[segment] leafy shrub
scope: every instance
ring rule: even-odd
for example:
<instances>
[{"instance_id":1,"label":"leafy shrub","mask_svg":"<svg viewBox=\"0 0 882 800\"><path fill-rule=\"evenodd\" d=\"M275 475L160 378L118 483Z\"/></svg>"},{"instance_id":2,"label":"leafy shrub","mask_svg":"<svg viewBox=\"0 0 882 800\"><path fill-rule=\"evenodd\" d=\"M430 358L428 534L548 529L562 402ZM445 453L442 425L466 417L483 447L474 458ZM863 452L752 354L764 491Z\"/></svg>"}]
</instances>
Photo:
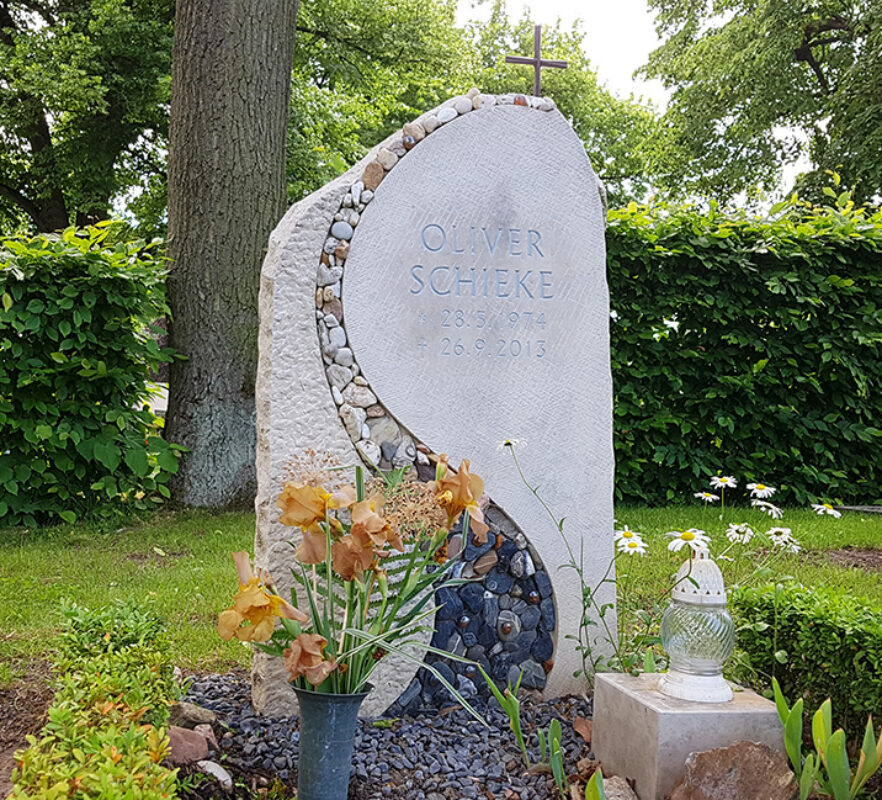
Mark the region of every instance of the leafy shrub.
<instances>
[{"instance_id":1,"label":"leafy shrub","mask_svg":"<svg viewBox=\"0 0 882 800\"><path fill-rule=\"evenodd\" d=\"M162 648L166 647L165 627L161 619L150 610L142 608L131 600L93 611L72 602L61 609L64 620L55 655L56 666L61 670L83 658L115 651L136 644L154 645Z\"/></svg>"},{"instance_id":2,"label":"leafy shrub","mask_svg":"<svg viewBox=\"0 0 882 800\"><path fill-rule=\"evenodd\" d=\"M170 701L178 695L160 626L155 619L135 613L136 609L105 609L94 613L77 607L69 611L56 668L58 674L55 698L48 712L48 721L39 736L28 736L28 749L17 754L12 798L36 797L50 799L124 798L134 800L157 800L176 796L177 771L164 768L161 763L168 751L168 739L164 727L168 722ZM99 639L107 649L95 645L92 636L106 630Z\"/></svg>"},{"instance_id":3,"label":"leafy shrub","mask_svg":"<svg viewBox=\"0 0 882 800\"><path fill-rule=\"evenodd\" d=\"M796 502L816 499L814 491L838 500L864 503L881 498L882 464L878 455L882 435L882 287L882 211L871 216L841 197L839 207L818 209L779 205L767 221L710 209L636 206L610 212L607 235L609 279L614 318L611 324L612 360L615 394L616 495L619 501L658 504L680 497L683 485L720 472L787 486Z\"/></svg>"},{"instance_id":4,"label":"leafy shrub","mask_svg":"<svg viewBox=\"0 0 882 800\"><path fill-rule=\"evenodd\" d=\"M835 724L844 728L850 738L855 739L862 735L869 713L878 715L882 705L882 613L847 595L818 588L809 589L800 585L778 586L755 589L740 589L733 594L730 603L738 621L737 645L746 656L754 675L752 682L759 689L769 689L772 677L777 679L785 696L794 700L802 698L809 713L813 713L829 696L836 716Z\"/></svg>"},{"instance_id":5,"label":"leafy shrub","mask_svg":"<svg viewBox=\"0 0 882 800\"><path fill-rule=\"evenodd\" d=\"M164 272L153 258L151 246L141 242L111 243L108 225L31 238L0 238L0 525L39 525L61 519L70 522L112 500L124 499L137 506L169 494L166 481L177 470L177 449L163 440L157 420L146 405L150 370L173 357L160 349L151 335L150 324L168 312L164 298Z\"/></svg>"}]
</instances>

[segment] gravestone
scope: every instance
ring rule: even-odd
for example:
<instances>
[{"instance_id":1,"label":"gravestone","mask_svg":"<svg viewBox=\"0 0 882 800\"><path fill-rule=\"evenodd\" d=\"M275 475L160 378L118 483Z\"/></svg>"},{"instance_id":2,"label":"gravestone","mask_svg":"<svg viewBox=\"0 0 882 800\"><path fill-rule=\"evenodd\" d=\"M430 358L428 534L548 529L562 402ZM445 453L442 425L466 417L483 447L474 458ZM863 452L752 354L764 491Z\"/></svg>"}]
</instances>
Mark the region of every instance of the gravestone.
<instances>
[{"instance_id":1,"label":"gravestone","mask_svg":"<svg viewBox=\"0 0 882 800\"><path fill-rule=\"evenodd\" d=\"M447 453L453 466L465 457L485 480L491 536L483 547L453 531L450 551L460 559L454 573L470 582L439 597L433 644L480 662L500 682L524 672L524 685L554 696L584 688L576 645L581 614L580 586L556 526L520 478L504 440L526 440L517 452L526 473L555 514L568 518L564 529L592 587L600 583L613 555L612 393L609 352L603 192L577 136L550 99L511 95L493 97L471 90L405 126L344 175L292 207L273 234L262 274L260 353L258 377L258 476L256 562L286 588L295 531L280 525L276 505L289 458L309 448L333 454L343 465L361 461L373 468L409 467L421 480L432 477L429 454ZM424 670L383 662L367 711L414 712L450 699ZM257 654L253 671L255 707L272 715L291 712L294 700L280 664ZM466 697L487 692L472 666L440 661L439 668ZM609 651L600 625L590 628L596 654ZM597 603L614 603L614 586L601 584ZM604 622L616 632L613 610Z\"/></svg>"}]
</instances>

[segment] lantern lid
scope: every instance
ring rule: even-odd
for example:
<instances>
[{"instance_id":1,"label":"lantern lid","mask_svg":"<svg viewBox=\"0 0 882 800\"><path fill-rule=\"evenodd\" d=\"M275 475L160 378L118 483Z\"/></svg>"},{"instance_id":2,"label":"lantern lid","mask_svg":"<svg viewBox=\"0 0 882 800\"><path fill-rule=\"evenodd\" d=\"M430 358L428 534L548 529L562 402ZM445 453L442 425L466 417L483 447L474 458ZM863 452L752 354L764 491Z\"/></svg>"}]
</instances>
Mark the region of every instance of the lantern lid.
<instances>
[{"instance_id":1,"label":"lantern lid","mask_svg":"<svg viewBox=\"0 0 882 800\"><path fill-rule=\"evenodd\" d=\"M700 550L693 554L691 559L683 564L676 575L676 583L672 591L672 599L682 603L698 605L726 606L727 598L722 572L706 550Z\"/></svg>"}]
</instances>

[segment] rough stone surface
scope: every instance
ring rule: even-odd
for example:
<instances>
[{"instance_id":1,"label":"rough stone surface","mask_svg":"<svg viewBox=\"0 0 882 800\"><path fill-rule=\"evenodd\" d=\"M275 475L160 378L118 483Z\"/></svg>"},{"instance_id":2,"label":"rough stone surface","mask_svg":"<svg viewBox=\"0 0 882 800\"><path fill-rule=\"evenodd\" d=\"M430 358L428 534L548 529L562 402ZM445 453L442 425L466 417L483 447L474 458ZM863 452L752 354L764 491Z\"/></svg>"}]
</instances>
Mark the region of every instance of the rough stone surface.
<instances>
[{"instance_id":1,"label":"rough stone surface","mask_svg":"<svg viewBox=\"0 0 882 800\"><path fill-rule=\"evenodd\" d=\"M203 736L207 740L210 750L215 752L219 750L217 739L211 724L205 723L203 724L198 724L192 729L196 732Z\"/></svg>"},{"instance_id":2,"label":"rough stone surface","mask_svg":"<svg viewBox=\"0 0 882 800\"><path fill-rule=\"evenodd\" d=\"M371 431L371 439L380 446L385 442L390 442L396 445L401 441L401 431L397 424L390 418L385 416L375 419L373 419L368 423Z\"/></svg>"},{"instance_id":3,"label":"rough stone surface","mask_svg":"<svg viewBox=\"0 0 882 800\"><path fill-rule=\"evenodd\" d=\"M212 725L216 720L216 716L211 710L202 708L190 702L182 701L171 706L169 716L169 724L192 729L199 725L205 724Z\"/></svg>"},{"instance_id":4,"label":"rough stone surface","mask_svg":"<svg viewBox=\"0 0 882 800\"><path fill-rule=\"evenodd\" d=\"M353 376L350 370L346 367L338 364L328 366L327 371L328 376L331 386L341 391L351 382Z\"/></svg>"},{"instance_id":5,"label":"rough stone surface","mask_svg":"<svg viewBox=\"0 0 882 800\"><path fill-rule=\"evenodd\" d=\"M639 800L636 794L625 779L618 776L612 776L603 780L603 786L606 800Z\"/></svg>"},{"instance_id":6,"label":"rough stone surface","mask_svg":"<svg viewBox=\"0 0 882 800\"><path fill-rule=\"evenodd\" d=\"M749 690L736 692L732 701L725 703L701 703L673 699L657 691L658 675L645 674L636 677L624 674L603 673L596 675L592 744L596 758L603 763L605 772L634 780L639 800L664 800L684 777L686 760L691 753L722 747L747 739L760 742L783 754L783 730L774 703ZM725 800L721 794L713 800Z\"/></svg>"},{"instance_id":7,"label":"rough stone surface","mask_svg":"<svg viewBox=\"0 0 882 800\"><path fill-rule=\"evenodd\" d=\"M207 760L199 760L196 765L202 772L214 778L225 792L231 792L233 788L233 781L232 777L227 770L215 762Z\"/></svg>"},{"instance_id":8,"label":"rough stone surface","mask_svg":"<svg viewBox=\"0 0 882 800\"><path fill-rule=\"evenodd\" d=\"M377 161L382 165L385 170L390 170L399 162L399 156L389 149L384 147L377 152Z\"/></svg>"},{"instance_id":9,"label":"rough stone surface","mask_svg":"<svg viewBox=\"0 0 882 800\"><path fill-rule=\"evenodd\" d=\"M357 464L357 452L337 412L316 335L315 303L316 263L328 238L329 225L348 191L362 201L366 194L359 178L375 159L375 151L346 173L292 207L272 233L261 274L259 356L256 386L258 430L255 565L269 571L283 596L291 589L291 549L287 542L300 540L300 532L280 524L275 502L282 487L286 465L292 456L309 448L331 453L343 464ZM283 716L295 712L297 703L282 662L258 652L254 657L252 671L252 698L257 711ZM378 689L362 707L366 715L382 713L417 672L417 664L398 664L391 660L377 668ZM331 302L340 297L340 267L333 267L324 286L323 301Z\"/></svg>"},{"instance_id":10,"label":"rough stone surface","mask_svg":"<svg viewBox=\"0 0 882 800\"><path fill-rule=\"evenodd\" d=\"M366 408L376 403L377 399L373 392L365 386L360 386L354 383L348 386L342 393L346 402L352 405Z\"/></svg>"},{"instance_id":11,"label":"rough stone surface","mask_svg":"<svg viewBox=\"0 0 882 800\"><path fill-rule=\"evenodd\" d=\"M741 741L731 746L698 753L692 753L686 761L686 774L682 783L675 788L671 795L671 800L794 800L798 791L798 785L787 758L779 751L775 751L766 745L750 741Z\"/></svg>"},{"instance_id":12,"label":"rough stone surface","mask_svg":"<svg viewBox=\"0 0 882 800\"><path fill-rule=\"evenodd\" d=\"M402 132L404 136L411 136L417 143L421 141L425 138L426 134L425 128L418 122L413 122L407 123L403 126Z\"/></svg>"},{"instance_id":13,"label":"rough stone surface","mask_svg":"<svg viewBox=\"0 0 882 800\"><path fill-rule=\"evenodd\" d=\"M454 99L453 106L457 113L461 115L467 113L472 110L472 98L467 96L462 96Z\"/></svg>"},{"instance_id":14,"label":"rough stone surface","mask_svg":"<svg viewBox=\"0 0 882 800\"><path fill-rule=\"evenodd\" d=\"M208 757L209 753L208 739L200 733L190 729L170 724L168 731L170 750L166 760L170 766L180 766L193 763Z\"/></svg>"},{"instance_id":15,"label":"rough stone surface","mask_svg":"<svg viewBox=\"0 0 882 800\"><path fill-rule=\"evenodd\" d=\"M356 439L360 437L361 431L366 419L366 413L364 409L352 406L348 404L344 403L340 408L339 412L347 431L352 438Z\"/></svg>"},{"instance_id":16,"label":"rough stone surface","mask_svg":"<svg viewBox=\"0 0 882 800\"><path fill-rule=\"evenodd\" d=\"M372 392L395 419L435 453L449 453L452 463L467 457L486 483L488 494L528 536L548 574L554 575L558 628L554 633L557 647L546 690L552 694L579 689L573 674L582 664L568 635L577 636L581 607L578 580L572 571L559 569L566 558L557 533L518 478L509 454L496 446L511 435L542 444L525 453L531 473L556 477L544 485L547 502L572 522L568 535L585 541L587 580L598 583L612 556L612 416L603 215L596 180L578 137L560 113L495 105L460 117L450 104L438 111L438 119L457 118L429 135L390 171L352 241L343 276L347 338ZM494 567L485 577L485 586L494 593L518 592L524 600L536 589L524 558L520 578ZM614 602L611 584L604 584L599 603ZM560 452L573 454L567 470L559 470ZM445 403L425 402L426 397L445 397ZM576 509L590 507L591 515L576 515ZM468 641L483 634L466 630ZM431 115L421 120L429 130ZM556 617L552 601L548 619ZM422 202L413 204L415 190Z\"/></svg>"}]
</instances>

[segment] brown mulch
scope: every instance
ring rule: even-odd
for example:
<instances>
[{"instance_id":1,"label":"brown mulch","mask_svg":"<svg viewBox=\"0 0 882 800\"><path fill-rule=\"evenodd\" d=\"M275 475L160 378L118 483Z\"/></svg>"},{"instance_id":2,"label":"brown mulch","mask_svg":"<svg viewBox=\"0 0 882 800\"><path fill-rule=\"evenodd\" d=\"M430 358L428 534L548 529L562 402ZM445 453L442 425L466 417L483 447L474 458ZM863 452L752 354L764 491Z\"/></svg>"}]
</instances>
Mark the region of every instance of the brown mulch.
<instances>
[{"instance_id":1,"label":"brown mulch","mask_svg":"<svg viewBox=\"0 0 882 800\"><path fill-rule=\"evenodd\" d=\"M856 568L871 572L877 572L882 571L882 549L865 548L846 546L835 550L825 551L826 558L836 565L852 569Z\"/></svg>"},{"instance_id":2,"label":"brown mulch","mask_svg":"<svg viewBox=\"0 0 882 800\"><path fill-rule=\"evenodd\" d=\"M46 720L46 711L53 695L53 691L50 686L51 672L48 663L41 661L32 661L23 665L23 675L11 686L0 690L0 755L0 798L6 797L12 788L10 777L14 764L14 752L26 746L26 735L39 732Z\"/></svg>"}]
</instances>

